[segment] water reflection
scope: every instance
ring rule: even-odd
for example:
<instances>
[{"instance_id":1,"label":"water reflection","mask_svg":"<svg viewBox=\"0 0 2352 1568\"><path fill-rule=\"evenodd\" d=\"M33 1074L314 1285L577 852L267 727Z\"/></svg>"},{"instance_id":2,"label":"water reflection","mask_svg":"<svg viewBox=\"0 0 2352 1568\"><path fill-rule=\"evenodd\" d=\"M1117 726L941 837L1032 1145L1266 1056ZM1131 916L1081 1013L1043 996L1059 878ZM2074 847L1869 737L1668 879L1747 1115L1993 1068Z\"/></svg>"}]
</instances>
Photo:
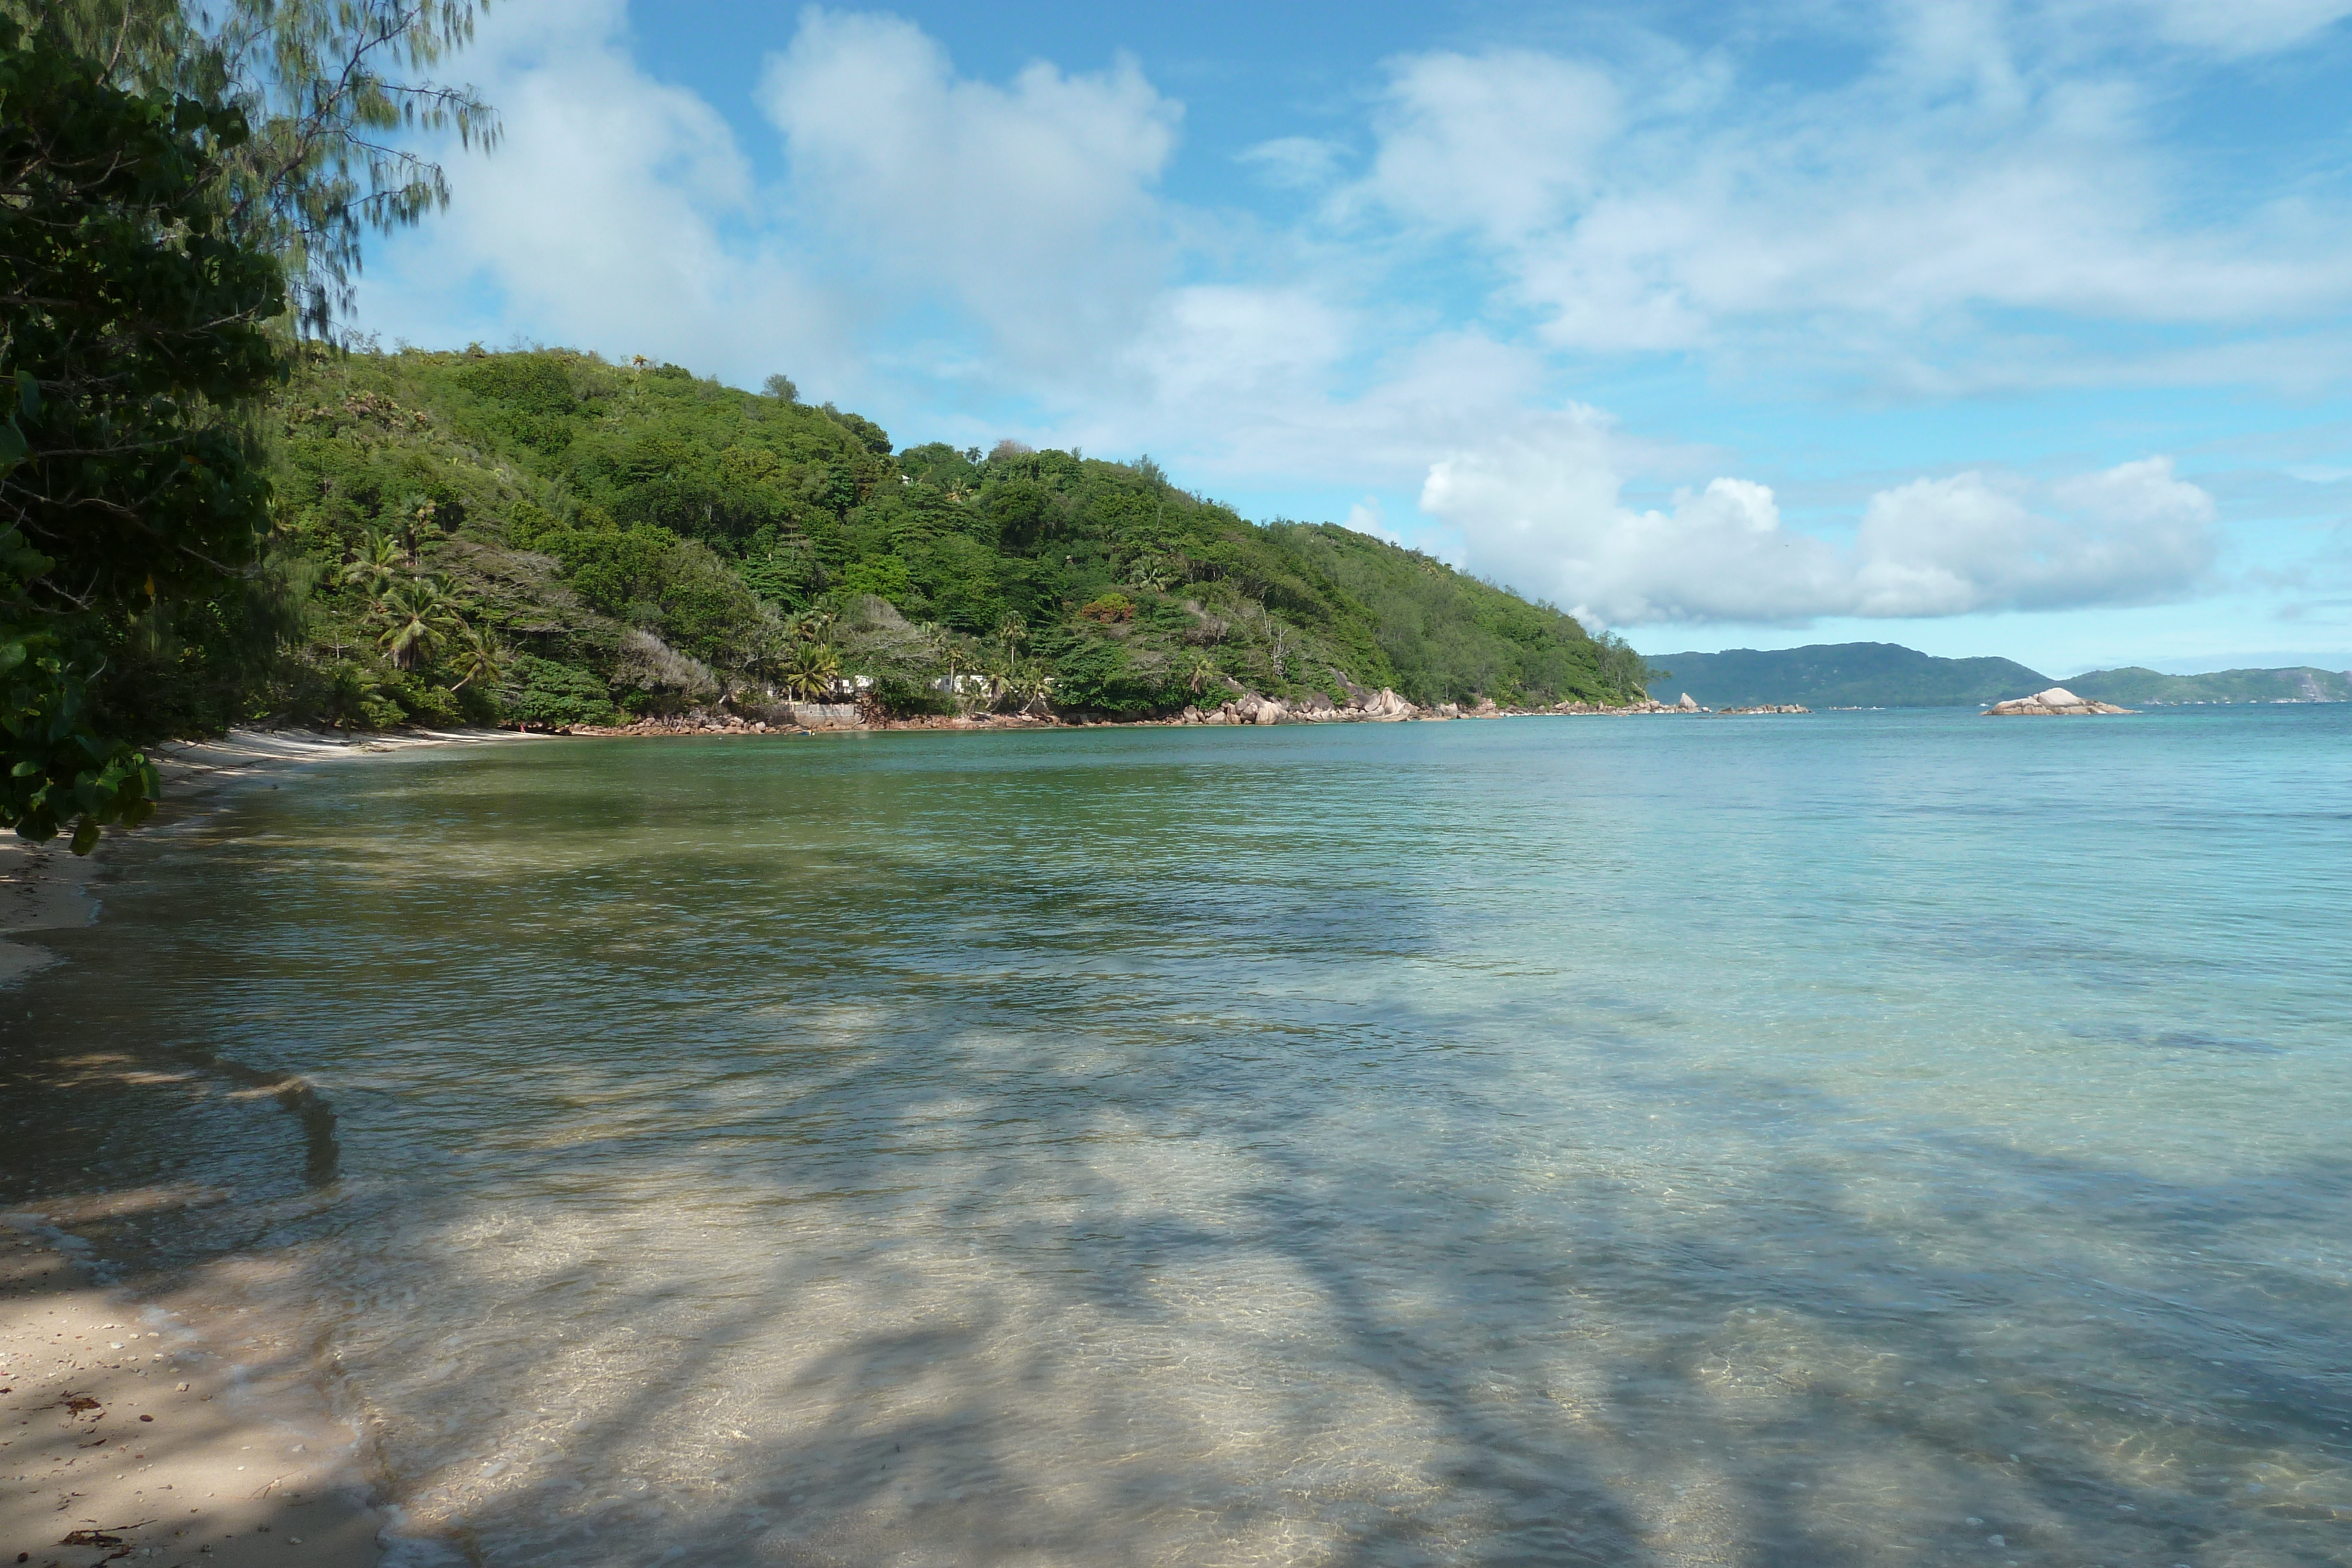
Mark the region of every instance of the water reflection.
<instances>
[{"instance_id":1,"label":"water reflection","mask_svg":"<svg viewBox=\"0 0 2352 1568\"><path fill-rule=\"evenodd\" d=\"M2326 821L2274 810L2344 758L2344 730L2291 732L2268 779L2248 779L2245 737L2148 727L2082 742L1920 725L1897 746L1862 718L1843 728L1517 726L569 750L392 761L244 808L118 898L109 920L147 933L142 987L89 985L110 958L97 940L26 991L47 1031L103 1030L315 1075L340 1114L341 1183L319 1199L245 1124L137 1153L138 1113L93 1132L101 1170L209 1169L238 1194L156 1260L264 1238L287 1249L416 1525L488 1562L1316 1563L2328 1562L2352 1509L2345 1378L2344 976L2263 961L2322 934L2347 852ZM1983 813L1991 777L2039 779L2032 812ZM2265 1042L2266 1053L2164 1048L2170 1035Z\"/></svg>"}]
</instances>

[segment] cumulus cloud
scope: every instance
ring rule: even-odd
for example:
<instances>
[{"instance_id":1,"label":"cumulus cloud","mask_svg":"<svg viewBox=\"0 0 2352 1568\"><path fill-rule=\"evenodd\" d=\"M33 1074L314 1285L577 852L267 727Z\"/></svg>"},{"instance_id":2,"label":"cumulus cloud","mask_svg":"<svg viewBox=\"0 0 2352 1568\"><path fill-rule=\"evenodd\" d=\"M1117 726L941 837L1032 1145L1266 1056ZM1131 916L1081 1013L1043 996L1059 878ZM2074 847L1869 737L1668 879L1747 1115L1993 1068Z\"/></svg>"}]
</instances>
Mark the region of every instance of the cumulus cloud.
<instances>
[{"instance_id":1,"label":"cumulus cloud","mask_svg":"<svg viewBox=\"0 0 2352 1568\"><path fill-rule=\"evenodd\" d=\"M1422 489L1421 507L1457 533L1472 568L1560 598L1580 614L1619 626L1681 621L1792 624L1825 615L1897 618L2158 601L2185 595L2210 572L2217 549L2214 502L2203 489L2176 476L2170 458L2154 457L2042 486L1977 472L1913 481L1874 495L1851 547L1788 526L1769 486L1728 476L1681 493L1666 509L1627 507L1614 429L1597 411L1573 407L1510 437L1433 463Z\"/></svg>"},{"instance_id":2,"label":"cumulus cloud","mask_svg":"<svg viewBox=\"0 0 2352 1568\"><path fill-rule=\"evenodd\" d=\"M467 65L501 111L506 135L495 155L457 163L450 211L392 247L365 292L368 324L388 334L446 342L451 301L467 282L487 280L503 298L503 325L515 333L619 354L646 351L751 378L789 362L799 371L849 357L838 328L847 314L841 302L740 228L754 214L756 192L750 168L724 119L696 93L650 79L627 54L622 0L518 0L492 11Z\"/></svg>"},{"instance_id":3,"label":"cumulus cloud","mask_svg":"<svg viewBox=\"0 0 2352 1568\"><path fill-rule=\"evenodd\" d=\"M1152 189L1175 147L1181 107L1159 94L1130 58L1102 73L1068 75L1042 61L1025 68L1006 88L958 77L944 48L912 24L892 16L808 10L788 50L769 59L759 93L763 109L784 138L797 193L848 256L900 281L941 290L992 329L998 350L1055 369L1133 330L1168 270L1168 235Z\"/></svg>"}]
</instances>

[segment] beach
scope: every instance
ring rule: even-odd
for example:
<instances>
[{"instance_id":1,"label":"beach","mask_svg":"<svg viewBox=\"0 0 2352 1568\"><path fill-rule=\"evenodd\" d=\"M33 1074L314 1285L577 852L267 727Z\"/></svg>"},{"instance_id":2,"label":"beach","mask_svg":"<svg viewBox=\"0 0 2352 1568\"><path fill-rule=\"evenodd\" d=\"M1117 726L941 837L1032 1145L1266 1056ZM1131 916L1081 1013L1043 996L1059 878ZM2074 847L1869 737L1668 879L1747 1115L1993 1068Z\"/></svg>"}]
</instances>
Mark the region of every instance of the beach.
<instances>
[{"instance_id":1,"label":"beach","mask_svg":"<svg viewBox=\"0 0 2352 1568\"><path fill-rule=\"evenodd\" d=\"M12 1197L0 1220L0 1560L61 1565L124 1557L226 1568L293 1563L347 1568L376 1563L385 1516L373 1502L367 1445L331 1407L310 1345L270 1312L272 1261L232 1256L194 1270L149 1269L132 1247L101 1257L83 1233L136 1236L222 1196L186 1184L108 1185ZM175 1100L222 1097L278 1103L289 1144L315 1140L321 1110L298 1082L226 1062L194 1063L137 1040L50 1041L11 1052L1 1066L13 1103L29 1091L167 1117ZM269 788L308 768L418 748L518 741L507 732L430 732L358 738L309 732L236 731L218 739L157 748L166 802L149 833L190 821L240 788ZM90 925L121 834L112 833L91 856L74 857L61 838L44 846L0 838L0 1013L16 982L56 960L42 936ZM12 1128L18 1146L73 1135L78 1128Z\"/></svg>"}]
</instances>

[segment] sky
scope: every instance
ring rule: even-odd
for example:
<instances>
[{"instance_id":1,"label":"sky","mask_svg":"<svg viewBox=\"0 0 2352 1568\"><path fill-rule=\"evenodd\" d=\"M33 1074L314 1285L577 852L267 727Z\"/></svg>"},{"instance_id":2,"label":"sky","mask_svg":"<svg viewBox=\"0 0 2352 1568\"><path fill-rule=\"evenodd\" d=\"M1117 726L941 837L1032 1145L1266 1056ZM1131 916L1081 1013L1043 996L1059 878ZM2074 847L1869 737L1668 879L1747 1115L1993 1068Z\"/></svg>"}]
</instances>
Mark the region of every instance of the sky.
<instances>
[{"instance_id":1,"label":"sky","mask_svg":"<svg viewBox=\"0 0 2352 1568\"><path fill-rule=\"evenodd\" d=\"M489 155L447 147L451 207L372 248L354 321L388 347L548 344L672 361L749 388L772 374L883 423L901 444L1025 443L1160 462L1178 484L1255 517L1340 522L1422 549L1623 634L1645 653L1872 640L1950 655L2000 653L2057 676L2129 663L2178 671L2352 659L2352 0L2078 0L2078 4L1227 5L914 4L881 11L708 0L499 0L446 75L477 84L504 118Z\"/></svg>"}]
</instances>

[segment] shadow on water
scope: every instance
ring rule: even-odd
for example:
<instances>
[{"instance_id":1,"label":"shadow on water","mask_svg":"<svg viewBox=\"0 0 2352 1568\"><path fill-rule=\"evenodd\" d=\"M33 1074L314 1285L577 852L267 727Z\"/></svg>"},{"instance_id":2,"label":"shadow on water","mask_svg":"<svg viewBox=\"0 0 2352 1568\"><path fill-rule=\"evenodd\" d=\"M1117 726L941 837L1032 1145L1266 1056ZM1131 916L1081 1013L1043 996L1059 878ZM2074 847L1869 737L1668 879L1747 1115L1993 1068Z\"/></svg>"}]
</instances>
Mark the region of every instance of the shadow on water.
<instances>
[{"instance_id":1,"label":"shadow on water","mask_svg":"<svg viewBox=\"0 0 2352 1568\"><path fill-rule=\"evenodd\" d=\"M1352 1191L1344 1212L1311 1197L1324 1173L1283 1152L1233 1227L1215 1232L1134 1205L1108 1181L1055 1233L1024 1239L1067 1259L1055 1288L961 1301L953 1323L836 1333L801 1375L793 1431L736 1450L727 1499L669 1499L667 1518L626 1521L635 1560L762 1546L779 1560L880 1560L908 1548L938 1561L1168 1561L1167 1516L1191 1515L1180 1560L1234 1561L1219 1544L1288 1542L1289 1560L1341 1563L1703 1561L1864 1564L2000 1548L2134 1561L2332 1563L2347 1520L2344 1367L2308 1359L2341 1330L2343 1296L2251 1270L2136 1285L2078 1275L2021 1282L1990 1262L2034 1201L2085 1214L2165 1256L2188 1225L2224 1231L2289 1188L2328 1197L2340 1219L2352 1170L2344 1164L2197 1188L2042 1159L2009 1162L2010 1201L1940 1215L1941 1248L1855 1224L1838 1178L1783 1168L1772 1204L1835 1251L1833 1270L1703 1233L1620 1192L1589 1191L1576 1207L1574 1257L1561 1258L1556 1235L1458 1210L1439 1217L1454 1233L1404 1278L1356 1216L1428 1212L1418 1187ZM1149 1283L1171 1254L1235 1250L1283 1264L1312 1290L1264 1333L1312 1347L1272 1415L1286 1431L1268 1447L1335 1448L1331 1473L1262 1489L1203 1454L1200 1469L1137 1461L1132 1412L1117 1400L1055 1408L1049 1418L1099 1465L1042 1493L1020 1452L1040 1420L954 1378L915 1415L876 1408L871 1391L924 1380L913 1367L990 1359L989 1343L1072 1309L1148 1333L1167 1312ZM718 1315L664 1362L653 1385L611 1402L567 1441L567 1467L628 1469L677 1395L721 1373L723 1346L797 1333L808 1262L776 1260L763 1301ZM1411 1413L1418 1498L1351 1478L1316 1378L1373 1378ZM477 1541L531 1540L520 1561L588 1561L604 1529L591 1517L554 1529L527 1492L478 1501L462 1522ZM1037 1136L1087 1138L1089 1117L1040 1112L1026 1095L990 1109ZM952 1207L977 1215L1032 1174L1019 1167L966 1185ZM2292 1472L2301 1453L2319 1495L2246 1493L2245 1476ZM1529 1312L1530 1297L1601 1301L1606 1323ZM1056 1353L1034 1342L993 1382L1018 1388ZM801 1539L793 1495L824 1490L828 1518ZM621 1312L653 1322L671 1301L664 1288ZM1651 1328L1625 1353L1629 1312ZM1740 1313L1769 1317L1769 1332L1741 1329Z\"/></svg>"},{"instance_id":2,"label":"shadow on water","mask_svg":"<svg viewBox=\"0 0 2352 1568\"><path fill-rule=\"evenodd\" d=\"M803 780L790 862L762 860L729 817L637 784L580 777L532 831L523 875L464 832L526 803L496 774L429 800L394 782L350 785L375 821L438 810L456 838L421 870L305 821L236 824L236 868L286 900L268 919L163 937L182 1049L316 1064L344 1119L345 1183L316 1188L317 1134L253 1160L210 1231L118 1239L163 1275L226 1246L285 1245L315 1301L345 1304L339 1351L378 1414L400 1500L483 1562L1591 1563L2335 1563L2352 1511L2352 1302L2329 1238L2352 1232L2352 1161L2304 1155L2223 1171L2059 1152L1978 1125L1874 1113L1847 1087L1747 1057L1696 1060L1679 1037L1699 1009L1623 967L1639 943L1531 964L1517 902L1571 872L1586 906L1613 919L1654 894L1624 855L1504 834L1474 800L1426 802L1405 829L1446 852L1367 863L1366 787L1331 780L1314 801L1251 758L1204 782L1164 763L1089 776L1118 806L1073 813L1055 780L1016 768L971 819L914 779L882 813L870 770ZM234 1120L162 1124L126 1107L82 1163L152 1181L219 1167L214 1144L264 1135ZM154 1010L49 973L27 992L54 1027L152 1029ZM2227 1063L2264 1030L2164 1030L2126 1020L2066 1037ZM12 1200L73 1207L81 1172L59 1159L20 1171ZM1629 831L1600 805L1578 827Z\"/></svg>"},{"instance_id":3,"label":"shadow on water","mask_svg":"<svg viewBox=\"0 0 2352 1568\"><path fill-rule=\"evenodd\" d=\"M1026 1220L1020 1249L1062 1259L1053 1281L959 1297L948 1322L847 1327L816 1298L839 1260L789 1251L766 1261L761 1298L712 1314L566 1437L551 1476L645 1469L648 1436L671 1427L675 1404L726 1376L730 1345L790 1340L815 1318L827 1343L796 1372L790 1431L731 1447L708 1490L664 1486L658 1519L618 1504L552 1511L528 1487L478 1497L453 1521L495 1561L644 1561L755 1549L777 1561L1235 1561L1273 1549L1311 1562L1877 1563L2000 1549L2119 1561L2331 1563L2341 1546L2347 1396L2343 1366L2310 1358L2341 1331L2343 1299L2284 1274L2230 1266L2140 1282L2014 1271L1997 1261L2039 1209L2064 1210L2168 1257L2184 1235L2257 1219L2285 1191L2325 1196L2341 1221L2352 1172L2344 1163L2197 1187L1978 1147L1951 1150L2001 1187L1996 1198L1960 1198L1905 1236L1861 1221L1839 1176L1783 1166L1768 1203L1784 1221L1747 1245L1605 1185L1578 1195L1569 1258L1558 1232L1455 1203L1435 1207L1410 1176L1425 1151L1391 1145L1397 1181L1334 1198L1310 1154L1255 1145L1268 1170L1222 1228L1160 1211L1102 1175L1058 1226ZM1153 1461L1122 1398L1021 1408L1024 1384L1069 1392L1034 1324L1071 1315L1150 1338L1169 1314L1152 1282L1175 1258L1239 1256L1309 1287L1244 1337L1261 1343L1250 1404L1280 1479L1234 1472L1212 1442ZM1376 1381L1392 1406L1375 1441L1412 1440L1402 1476L1356 1476L1321 1381ZM973 1113L1036 1142L1095 1137L1083 1083L1040 1095L1033 1083ZM1035 1173L1014 1162L964 1181L948 1209L977 1222ZM1024 1452L1044 1422L1092 1465L1042 1487ZM681 1280L602 1307L602 1316L657 1323L696 1286ZM404 1395L413 1412L462 1406L478 1367L462 1364ZM836 1185L885 1186L904 1176L880 1153L829 1170ZM1391 1218L1419 1215L1448 1233L1399 1264ZM918 1111L887 1072L855 1087L879 1117ZM1822 1243L1809 1264L1783 1249L1796 1239ZM2294 1490L2296 1468L2313 1471L2316 1497Z\"/></svg>"}]
</instances>

